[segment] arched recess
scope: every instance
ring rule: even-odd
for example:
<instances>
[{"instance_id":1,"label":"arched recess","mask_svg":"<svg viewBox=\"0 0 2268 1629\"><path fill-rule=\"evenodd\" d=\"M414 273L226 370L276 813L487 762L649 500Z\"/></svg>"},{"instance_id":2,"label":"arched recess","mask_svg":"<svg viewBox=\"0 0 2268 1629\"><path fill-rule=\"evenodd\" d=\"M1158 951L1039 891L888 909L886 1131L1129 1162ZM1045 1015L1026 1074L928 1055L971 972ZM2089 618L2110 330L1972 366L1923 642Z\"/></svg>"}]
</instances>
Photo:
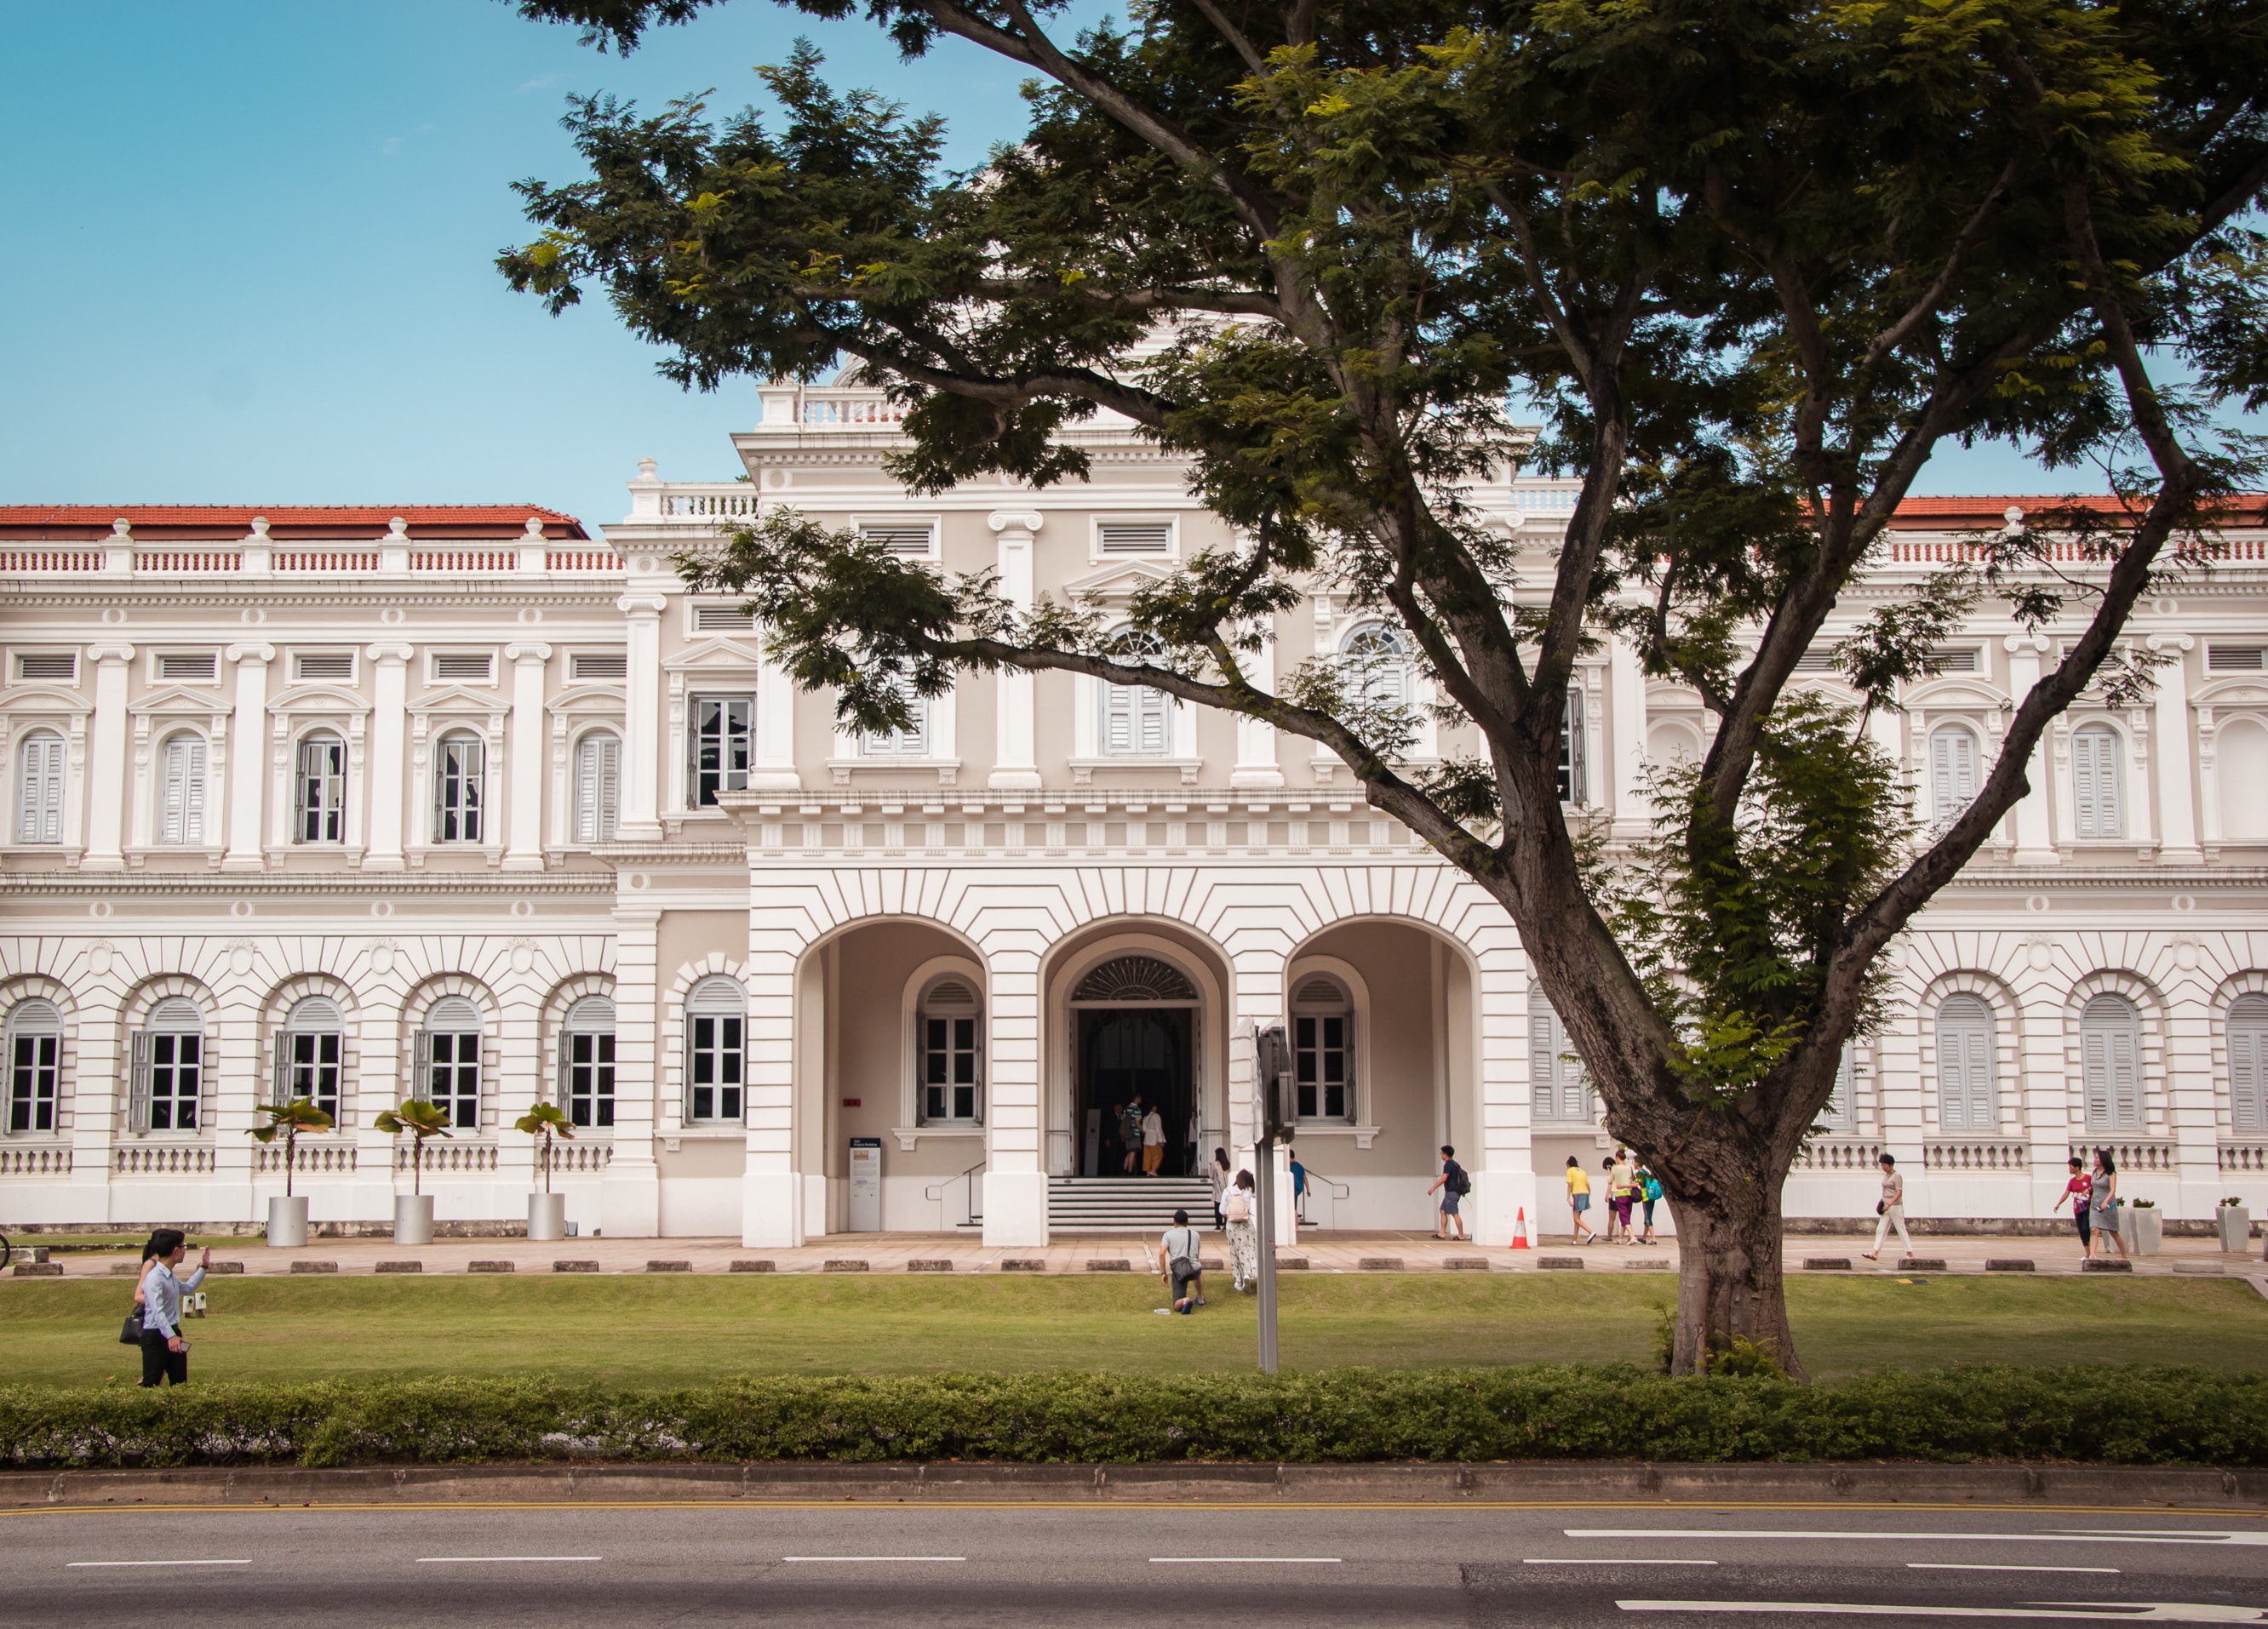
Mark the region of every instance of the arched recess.
<instances>
[{"instance_id":1,"label":"arched recess","mask_svg":"<svg viewBox=\"0 0 2268 1629\"><path fill-rule=\"evenodd\" d=\"M357 1108L355 1094L361 1060L355 989L349 982L327 973L301 973L277 983L262 1000L260 1020L260 1090L263 1102L279 1103L301 1091L319 1097L335 1068L337 1107L331 1109L338 1124L348 1125ZM325 1042L325 1002L336 1012L335 1048Z\"/></svg>"},{"instance_id":2,"label":"arched recess","mask_svg":"<svg viewBox=\"0 0 2268 1629\"><path fill-rule=\"evenodd\" d=\"M1997 974L1980 969L1963 967L1938 972L1918 992L1909 1021L1917 1041L1918 1078L1922 1083L1926 1123L1933 1135L1972 1138L2023 1134L2027 1097L2022 1090L2022 1007L2014 990ZM1981 1002L1989 1023L1989 1086L1997 1117L1991 1126L1962 1118L1958 1104L1952 1120L1946 1120L1941 1094L1948 1076L1957 1081L1968 1075L1970 1060L1940 1058L1940 1023L1948 1000L1955 1000L1955 1030L1962 1033L1962 1002Z\"/></svg>"},{"instance_id":3,"label":"arched recess","mask_svg":"<svg viewBox=\"0 0 2268 1629\"><path fill-rule=\"evenodd\" d=\"M584 1117L574 1123L575 1136L605 1138L612 1133L613 1039L615 1034L611 1009L615 996L615 979L609 972L585 972L563 979L547 994L540 1012L538 1097L566 1109L570 1103L569 1078L571 1069L585 1070ZM570 1015L576 1015L575 1031L586 1038L579 1042L581 1056L571 1056ZM605 1002L608 1019L602 1031L595 1020ZM602 1032L610 1043L601 1050L594 1038ZM607 1111L600 1113L597 1099L603 1094ZM604 1069L603 1082L594 1072Z\"/></svg>"},{"instance_id":4,"label":"arched recess","mask_svg":"<svg viewBox=\"0 0 2268 1629\"><path fill-rule=\"evenodd\" d=\"M127 1074L120 1100L124 1118L121 1129L131 1135L210 1135L210 1107L219 1059L216 1040L217 1009L210 990L199 980L177 972L147 979L129 992L122 1007Z\"/></svg>"},{"instance_id":5,"label":"arched recess","mask_svg":"<svg viewBox=\"0 0 2268 1629\"><path fill-rule=\"evenodd\" d=\"M0 1045L5 1045L6 1101L0 1108L0 1133L11 1139L40 1143L67 1135L72 1127L78 1012L68 985L43 974L26 974L0 983ZM63 1174L69 1165L28 1151L12 1156L0 1141L0 1174Z\"/></svg>"},{"instance_id":6,"label":"arched recess","mask_svg":"<svg viewBox=\"0 0 2268 1629\"><path fill-rule=\"evenodd\" d=\"M2268 970L2247 969L2223 980L2212 998L2212 1035L2216 1128L2221 1134L2234 1138L2268 1139L2268 1034L2263 1034L2263 1019L2268 1017Z\"/></svg>"},{"instance_id":7,"label":"arched recess","mask_svg":"<svg viewBox=\"0 0 2268 1629\"><path fill-rule=\"evenodd\" d=\"M452 972L429 979L414 988L402 1006L400 1055L402 1069L400 1083L401 1096L423 1095L436 1063L428 1043L429 1021L448 1012L462 1012L457 1002L468 1004L478 1023L477 1124L465 1128L484 1137L496 1134L501 1083L501 1010L486 984L467 974ZM463 1059L453 1054L447 1066L460 1072L453 1084L452 1097L460 1100ZM448 1025L451 1033L463 1033L460 1024Z\"/></svg>"},{"instance_id":8,"label":"arched recess","mask_svg":"<svg viewBox=\"0 0 2268 1629\"><path fill-rule=\"evenodd\" d=\"M2075 981L2066 1005L2066 1077L2069 1093L2069 1123L2079 1138L2091 1142L2117 1142L2129 1148L2128 1166L2145 1170L2158 1151L2121 1140L2155 1140L2166 1135L2164 1007L2161 994L2151 981L2130 969L2098 969ZM2122 1002L2132 1011L2132 1114L2121 1112L2123 1064L2118 1044L2118 1014L2112 1002Z\"/></svg>"}]
</instances>

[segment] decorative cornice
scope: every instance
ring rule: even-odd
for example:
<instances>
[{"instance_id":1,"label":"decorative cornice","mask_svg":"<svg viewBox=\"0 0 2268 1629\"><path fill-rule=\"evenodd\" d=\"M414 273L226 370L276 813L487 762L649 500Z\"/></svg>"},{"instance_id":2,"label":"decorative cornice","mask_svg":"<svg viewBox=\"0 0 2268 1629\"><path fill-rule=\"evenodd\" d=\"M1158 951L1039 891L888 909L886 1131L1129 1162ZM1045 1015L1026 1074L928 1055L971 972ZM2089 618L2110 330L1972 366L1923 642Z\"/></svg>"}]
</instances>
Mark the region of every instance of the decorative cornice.
<instances>
[{"instance_id":1,"label":"decorative cornice","mask_svg":"<svg viewBox=\"0 0 2268 1629\"><path fill-rule=\"evenodd\" d=\"M154 897L237 894L258 897L411 895L504 897L519 895L613 894L617 884L614 871L451 875L446 873L342 871L292 873L104 873L77 871L0 871L0 888L12 893L77 894L108 897L147 893Z\"/></svg>"}]
</instances>

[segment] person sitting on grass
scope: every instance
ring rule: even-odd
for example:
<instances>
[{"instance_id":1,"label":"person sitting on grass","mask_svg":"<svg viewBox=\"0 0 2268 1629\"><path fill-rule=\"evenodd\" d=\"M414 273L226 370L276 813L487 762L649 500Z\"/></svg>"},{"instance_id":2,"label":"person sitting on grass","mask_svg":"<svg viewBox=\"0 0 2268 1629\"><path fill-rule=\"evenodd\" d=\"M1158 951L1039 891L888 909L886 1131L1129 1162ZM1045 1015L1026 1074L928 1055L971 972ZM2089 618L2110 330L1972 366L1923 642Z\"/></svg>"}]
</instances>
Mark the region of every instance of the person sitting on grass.
<instances>
[{"instance_id":1,"label":"person sitting on grass","mask_svg":"<svg viewBox=\"0 0 2268 1629\"><path fill-rule=\"evenodd\" d=\"M1161 1276L1170 1287L1170 1308L1158 1310L1188 1316L1204 1302L1202 1295L1202 1261L1199 1232L1189 1225L1186 1209L1177 1208L1174 1214L1174 1226L1164 1232L1157 1253Z\"/></svg>"}]
</instances>

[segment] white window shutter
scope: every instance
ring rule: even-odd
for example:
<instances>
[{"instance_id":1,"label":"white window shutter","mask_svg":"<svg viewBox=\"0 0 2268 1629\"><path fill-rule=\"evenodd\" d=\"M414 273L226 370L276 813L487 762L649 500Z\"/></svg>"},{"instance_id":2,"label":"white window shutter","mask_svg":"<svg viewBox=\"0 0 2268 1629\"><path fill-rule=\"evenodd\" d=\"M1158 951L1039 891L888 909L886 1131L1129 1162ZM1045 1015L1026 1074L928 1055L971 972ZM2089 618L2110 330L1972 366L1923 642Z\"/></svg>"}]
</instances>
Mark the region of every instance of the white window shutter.
<instances>
[{"instance_id":1,"label":"white window shutter","mask_svg":"<svg viewBox=\"0 0 2268 1629\"><path fill-rule=\"evenodd\" d=\"M1538 1119L1557 1119L1557 1062L1554 1035L1555 1023L1549 1010L1538 1010L1531 1005L1529 1023L1532 1112Z\"/></svg>"},{"instance_id":2,"label":"white window shutter","mask_svg":"<svg viewBox=\"0 0 2268 1629\"><path fill-rule=\"evenodd\" d=\"M1103 752L1109 754L1123 754L1134 752L1136 736L1134 716L1138 692L1133 687L1107 685L1103 688Z\"/></svg>"},{"instance_id":3,"label":"white window shutter","mask_svg":"<svg viewBox=\"0 0 2268 1629\"><path fill-rule=\"evenodd\" d=\"M204 842L204 813L206 786L207 745L202 738L190 737L179 743L184 759L182 840L194 846Z\"/></svg>"},{"instance_id":4,"label":"white window shutter","mask_svg":"<svg viewBox=\"0 0 2268 1629\"><path fill-rule=\"evenodd\" d=\"M2132 1030L2123 1026L2110 1032L2110 1057L2114 1126L2121 1130L2140 1129L2140 1094L2137 1048Z\"/></svg>"},{"instance_id":5,"label":"white window shutter","mask_svg":"<svg viewBox=\"0 0 2268 1629\"><path fill-rule=\"evenodd\" d=\"M138 1133L150 1129L151 1086L151 1037L147 1031L135 1031L130 1038L130 1073L129 1110L129 1130Z\"/></svg>"},{"instance_id":6,"label":"white window shutter","mask_svg":"<svg viewBox=\"0 0 2268 1629\"><path fill-rule=\"evenodd\" d=\"M2241 997L2231 1005L2226 1024L2231 1095L2231 1130L2237 1134L2258 1135L2268 1132L2268 997L2254 994Z\"/></svg>"},{"instance_id":7,"label":"white window shutter","mask_svg":"<svg viewBox=\"0 0 2268 1629\"><path fill-rule=\"evenodd\" d=\"M1136 693L1140 719L1139 753L1160 755L1170 750L1170 727L1172 700L1163 692L1145 688Z\"/></svg>"},{"instance_id":8,"label":"white window shutter","mask_svg":"<svg viewBox=\"0 0 2268 1629\"><path fill-rule=\"evenodd\" d=\"M1565 802L1580 807L1587 803L1587 767L1585 692L1580 685L1571 685L1566 693L1563 726L1568 786Z\"/></svg>"},{"instance_id":9,"label":"white window shutter","mask_svg":"<svg viewBox=\"0 0 2268 1629\"><path fill-rule=\"evenodd\" d=\"M1979 1134L1998 1131L1993 1061L1993 1023L1990 1007L1974 995L1956 994L1947 998L1938 1009L1937 1038L1940 1125L1947 1132Z\"/></svg>"},{"instance_id":10,"label":"white window shutter","mask_svg":"<svg viewBox=\"0 0 2268 1629\"><path fill-rule=\"evenodd\" d=\"M276 1038L271 1090L273 1104L280 1106L291 1100L292 1044L291 1033L287 1030L277 1034Z\"/></svg>"},{"instance_id":11,"label":"white window shutter","mask_svg":"<svg viewBox=\"0 0 2268 1629\"><path fill-rule=\"evenodd\" d=\"M2072 745L2073 793L2076 835L2083 839L2115 839L2124 835L2119 742L2114 731L2103 725L2090 725L2074 733Z\"/></svg>"},{"instance_id":12,"label":"white window shutter","mask_svg":"<svg viewBox=\"0 0 2268 1629\"><path fill-rule=\"evenodd\" d=\"M1937 730L1931 737L1931 760L1933 818L1940 826L1957 818L1976 797L1977 779L1977 756L1976 737L1964 728L1950 727Z\"/></svg>"},{"instance_id":13,"label":"white window shutter","mask_svg":"<svg viewBox=\"0 0 2268 1629\"><path fill-rule=\"evenodd\" d=\"M62 841L64 774L64 742L60 736L37 735L24 741L21 751L21 780L18 831L20 842L53 843Z\"/></svg>"},{"instance_id":14,"label":"white window shutter","mask_svg":"<svg viewBox=\"0 0 2268 1629\"><path fill-rule=\"evenodd\" d=\"M599 739L598 809L597 840L610 840L615 836L620 808L621 742L617 737L608 736Z\"/></svg>"},{"instance_id":15,"label":"white window shutter","mask_svg":"<svg viewBox=\"0 0 2268 1629\"><path fill-rule=\"evenodd\" d=\"M2086 1027L2083 1022L2081 1040L2084 1113L2088 1129L2100 1132L2109 1128L2112 1119L2109 1038L2101 1029Z\"/></svg>"}]
</instances>

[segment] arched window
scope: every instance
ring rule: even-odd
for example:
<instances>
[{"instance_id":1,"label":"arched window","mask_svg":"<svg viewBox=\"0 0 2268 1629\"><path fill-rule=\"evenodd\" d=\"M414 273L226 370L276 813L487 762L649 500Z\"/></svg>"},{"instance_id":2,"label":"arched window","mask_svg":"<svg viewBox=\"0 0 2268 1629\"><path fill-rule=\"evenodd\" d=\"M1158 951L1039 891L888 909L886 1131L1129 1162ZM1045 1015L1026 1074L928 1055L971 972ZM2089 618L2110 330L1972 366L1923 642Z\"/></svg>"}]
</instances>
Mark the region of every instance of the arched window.
<instances>
[{"instance_id":1,"label":"arched window","mask_svg":"<svg viewBox=\"0 0 2268 1629\"><path fill-rule=\"evenodd\" d=\"M949 974L933 980L920 994L917 1010L917 1113L921 1124L977 1124L982 1119L982 1007L974 984L963 975Z\"/></svg>"},{"instance_id":2,"label":"arched window","mask_svg":"<svg viewBox=\"0 0 2268 1629\"><path fill-rule=\"evenodd\" d=\"M740 1123L743 1119L745 989L733 978L719 976L703 980L686 999L686 1046L683 1115L687 1123Z\"/></svg>"},{"instance_id":3,"label":"arched window","mask_svg":"<svg viewBox=\"0 0 2268 1629\"><path fill-rule=\"evenodd\" d=\"M1530 1066L1533 1116L1538 1123L1590 1125L1594 1118L1591 1088L1587 1075L1568 1041L1564 1026L1540 985L1531 985L1529 999Z\"/></svg>"},{"instance_id":4,"label":"arched window","mask_svg":"<svg viewBox=\"0 0 2268 1629\"><path fill-rule=\"evenodd\" d=\"M560 1096L574 1128L608 1129L614 1126L615 1066L615 1007L609 998L593 995L578 1000L568 1012L563 1031Z\"/></svg>"},{"instance_id":5,"label":"arched window","mask_svg":"<svg viewBox=\"0 0 2268 1629\"><path fill-rule=\"evenodd\" d=\"M26 737L18 745L19 768L18 840L24 843L61 843L63 836L65 744L62 735L40 731Z\"/></svg>"},{"instance_id":6,"label":"arched window","mask_svg":"<svg viewBox=\"0 0 2268 1629\"><path fill-rule=\"evenodd\" d=\"M1587 709L1584 689L1580 683L1571 682L1566 694L1557 774L1559 800L1565 803L1580 807L1587 803Z\"/></svg>"},{"instance_id":7,"label":"arched window","mask_svg":"<svg viewBox=\"0 0 2268 1629\"><path fill-rule=\"evenodd\" d=\"M480 1125L481 1064L481 1013L475 1003L463 996L450 996L436 1002L425 1016L420 1038L423 1084L420 1095L445 1109L453 1129L477 1129Z\"/></svg>"},{"instance_id":8,"label":"arched window","mask_svg":"<svg viewBox=\"0 0 2268 1629\"><path fill-rule=\"evenodd\" d=\"M580 844L612 841L616 833L619 804L621 740L611 733L595 732L585 736L577 743L575 760L575 840Z\"/></svg>"},{"instance_id":9,"label":"arched window","mask_svg":"<svg viewBox=\"0 0 2268 1629\"><path fill-rule=\"evenodd\" d=\"M434 840L438 843L475 843L482 840L485 793L484 783L485 745L481 738L467 732L445 736L438 745L435 764L435 806Z\"/></svg>"},{"instance_id":10,"label":"arched window","mask_svg":"<svg viewBox=\"0 0 2268 1629\"><path fill-rule=\"evenodd\" d=\"M2072 737L2072 770L2073 787L2075 835L2081 839L2117 839L2124 836L2122 755L2117 734L2107 725L2096 723L2080 728Z\"/></svg>"},{"instance_id":11,"label":"arched window","mask_svg":"<svg viewBox=\"0 0 2268 1629\"><path fill-rule=\"evenodd\" d=\"M346 754L344 739L335 734L320 733L304 737L298 747L295 789L295 842L324 843L343 841Z\"/></svg>"},{"instance_id":12,"label":"arched window","mask_svg":"<svg viewBox=\"0 0 2268 1629\"><path fill-rule=\"evenodd\" d=\"M184 996L159 1000L131 1039L131 1075L129 1109L129 1128L136 1132L185 1131L196 1129L202 1075L202 1015L196 1002Z\"/></svg>"},{"instance_id":13,"label":"arched window","mask_svg":"<svg viewBox=\"0 0 2268 1629\"><path fill-rule=\"evenodd\" d=\"M53 1133L56 1128L60 1053L63 1030L60 1012L53 1003L39 998L18 1002L9 1012L6 1026L9 1082L7 1130L11 1133Z\"/></svg>"},{"instance_id":14,"label":"arched window","mask_svg":"<svg viewBox=\"0 0 2268 1629\"><path fill-rule=\"evenodd\" d=\"M1947 996L1938 1009L1935 1028L1940 1128L1948 1133L1978 1134L1998 1132L1999 1119L1995 1073L1995 1035L1993 1014L1988 1003L1974 994L1958 994Z\"/></svg>"},{"instance_id":15,"label":"arched window","mask_svg":"<svg viewBox=\"0 0 2268 1629\"><path fill-rule=\"evenodd\" d=\"M336 1003L326 996L306 996L293 1004L276 1038L273 1091L278 1105L304 1097L337 1119L341 1106L342 1015Z\"/></svg>"},{"instance_id":16,"label":"arched window","mask_svg":"<svg viewBox=\"0 0 2268 1629\"><path fill-rule=\"evenodd\" d=\"M1929 738L1933 824L1940 829L1951 823L1975 800L1979 786L1980 748L1976 734L1964 725L1945 725L1933 731Z\"/></svg>"},{"instance_id":17,"label":"arched window","mask_svg":"<svg viewBox=\"0 0 2268 1629\"><path fill-rule=\"evenodd\" d=\"M180 732L164 742L160 762L158 840L167 845L202 845L205 840L207 744L200 736Z\"/></svg>"},{"instance_id":18,"label":"arched window","mask_svg":"<svg viewBox=\"0 0 2268 1629\"><path fill-rule=\"evenodd\" d=\"M1302 979L1292 995L1291 1013L1296 1110L1299 1119L1351 1122L1356 1119L1354 1014L1351 998L1337 980L1322 974Z\"/></svg>"},{"instance_id":19,"label":"arched window","mask_svg":"<svg viewBox=\"0 0 2268 1629\"><path fill-rule=\"evenodd\" d=\"M1414 670L1410 653L1410 642L1402 630L1383 623L1369 623L1353 630L1342 645L1342 664L1345 690L1367 706L1386 708L1407 708L1413 702L1415 693Z\"/></svg>"},{"instance_id":20,"label":"arched window","mask_svg":"<svg viewBox=\"0 0 2268 1629\"><path fill-rule=\"evenodd\" d=\"M2106 993L2090 999L2082 1010L2080 1023L2081 1060L2086 1127L2089 1134L2135 1133L2142 1129L2139 1015L2132 1003L2122 996Z\"/></svg>"},{"instance_id":21,"label":"arched window","mask_svg":"<svg viewBox=\"0 0 2268 1629\"><path fill-rule=\"evenodd\" d=\"M2231 1097L2231 1130L2237 1134L2257 1135L2268 1133L2268 995L2250 994L2238 997L2228 1009L2226 1024Z\"/></svg>"},{"instance_id":22,"label":"arched window","mask_svg":"<svg viewBox=\"0 0 2268 1629\"><path fill-rule=\"evenodd\" d=\"M865 756L924 758L931 754L931 699L919 693L909 676L902 676L895 686L909 714L909 726L896 730L865 732L861 750Z\"/></svg>"},{"instance_id":23,"label":"arched window","mask_svg":"<svg viewBox=\"0 0 2268 1629\"><path fill-rule=\"evenodd\" d=\"M1163 692L1145 686L1101 685L1101 715L1098 739L1104 755L1160 756L1172 750L1172 699ZM1163 649L1154 635L1129 634L1122 637L1113 653L1116 659L1130 664L1148 663L1160 655Z\"/></svg>"}]
</instances>

